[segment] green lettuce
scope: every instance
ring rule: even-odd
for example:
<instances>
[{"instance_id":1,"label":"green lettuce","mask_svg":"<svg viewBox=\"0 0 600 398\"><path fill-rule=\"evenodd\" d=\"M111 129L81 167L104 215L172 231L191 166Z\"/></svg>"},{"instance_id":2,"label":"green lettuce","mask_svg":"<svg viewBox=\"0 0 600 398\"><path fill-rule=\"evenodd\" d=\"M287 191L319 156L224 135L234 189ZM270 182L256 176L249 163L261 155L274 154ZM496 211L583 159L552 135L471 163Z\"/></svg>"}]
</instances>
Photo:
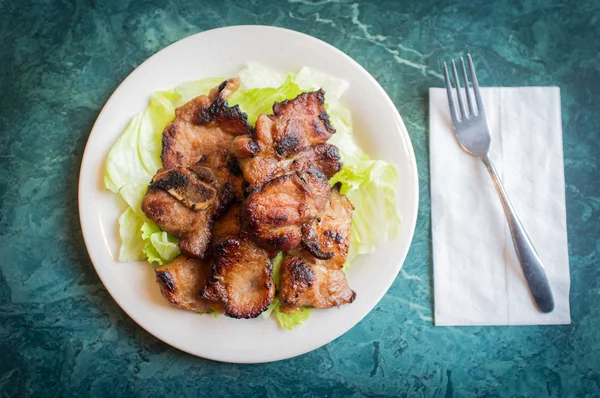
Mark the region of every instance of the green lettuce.
<instances>
[{"instance_id":1,"label":"green lettuce","mask_svg":"<svg viewBox=\"0 0 600 398\"><path fill-rule=\"evenodd\" d=\"M275 285L277 289L279 289L280 281L280 271L283 260L284 254L283 252L279 252L275 257L271 259L272 267L272 277ZM265 312L261 315L266 318L270 317L273 312L274 311L279 308L279 302L276 296Z\"/></svg>"},{"instance_id":2,"label":"green lettuce","mask_svg":"<svg viewBox=\"0 0 600 398\"><path fill-rule=\"evenodd\" d=\"M162 145L162 132L167 124L174 119L175 113L174 103L180 96L175 90L154 93L151 97L149 106L143 111L135 115L122 134L109 152L106 162L106 170L104 178L105 186L110 190L117 193L124 187L130 184L141 185L147 185L158 169L162 167L160 156ZM138 196L143 197L145 191L140 189L136 192Z\"/></svg>"},{"instance_id":3,"label":"green lettuce","mask_svg":"<svg viewBox=\"0 0 600 398\"><path fill-rule=\"evenodd\" d=\"M279 288L280 280L280 274L281 266L283 262L284 254L285 253L281 252L277 254L275 258L271 259L272 265L272 276L275 284L277 288Z\"/></svg>"},{"instance_id":4,"label":"green lettuce","mask_svg":"<svg viewBox=\"0 0 600 398\"><path fill-rule=\"evenodd\" d=\"M340 106L339 102L341 97L350 84L346 81L335 77L314 69L304 66L296 76L295 79L296 84L301 88L303 92L308 91L313 91L323 89L326 93L327 103L330 108L336 108Z\"/></svg>"},{"instance_id":5,"label":"green lettuce","mask_svg":"<svg viewBox=\"0 0 600 398\"><path fill-rule=\"evenodd\" d=\"M267 310L261 315L266 318L267 318L274 314L280 326L286 329L290 330L304 323L309 317L313 310L312 308L301 308L297 311L291 314L288 314L280 310L280 304L279 299L275 297ZM280 270L284 257L284 253L280 252L271 260L272 266L272 275L275 285L279 290L280 282Z\"/></svg>"},{"instance_id":6,"label":"green lettuce","mask_svg":"<svg viewBox=\"0 0 600 398\"><path fill-rule=\"evenodd\" d=\"M397 166L378 160L366 160L347 163L330 181L331 185L341 183L340 192L346 195L355 206L355 210L353 214L349 250L347 259L348 265L357 255L375 252L376 246L393 239L400 233L401 217L397 207L397 190L399 175Z\"/></svg>"},{"instance_id":7,"label":"green lettuce","mask_svg":"<svg viewBox=\"0 0 600 398\"><path fill-rule=\"evenodd\" d=\"M274 314L280 326L283 328L290 330L304 323L310 316L314 309L310 308L303 307L293 313L288 314L280 310L280 304L279 300L276 296L273 301L267 310L261 315L266 318L267 318Z\"/></svg>"},{"instance_id":8,"label":"green lettuce","mask_svg":"<svg viewBox=\"0 0 600 398\"><path fill-rule=\"evenodd\" d=\"M250 62L245 69L240 70L238 74L240 78L242 90L246 91L247 90L261 88L276 88L282 85L289 75L257 63Z\"/></svg>"},{"instance_id":9,"label":"green lettuce","mask_svg":"<svg viewBox=\"0 0 600 398\"><path fill-rule=\"evenodd\" d=\"M181 84L177 86L175 90L180 96L179 100L177 102L177 106L181 105L186 103L192 99L200 95L205 95L209 93L212 89L220 85L226 78L220 77L211 78L203 79L196 81L186 82Z\"/></svg>"},{"instance_id":10,"label":"green lettuce","mask_svg":"<svg viewBox=\"0 0 600 398\"><path fill-rule=\"evenodd\" d=\"M160 230L160 229L156 224L149 220L148 220L141 226L142 238L144 241L144 252L146 255L149 262L161 265L169 262L181 253L178 246L178 240L171 236L166 232Z\"/></svg>"},{"instance_id":11,"label":"green lettuce","mask_svg":"<svg viewBox=\"0 0 600 398\"><path fill-rule=\"evenodd\" d=\"M145 259L144 250L145 243L139 232L144 222L131 208L127 208L121 215L118 220L119 226L119 233L122 240L122 244L119 250L119 261L137 261Z\"/></svg>"},{"instance_id":12,"label":"green lettuce","mask_svg":"<svg viewBox=\"0 0 600 398\"><path fill-rule=\"evenodd\" d=\"M280 326L286 329L290 330L300 325L306 321L310 316L313 311L313 308L302 308L291 314L285 313L279 310L279 306L276 307L275 313Z\"/></svg>"},{"instance_id":13,"label":"green lettuce","mask_svg":"<svg viewBox=\"0 0 600 398\"><path fill-rule=\"evenodd\" d=\"M228 101L229 105L233 106L238 105L248 116L248 122L254 125L257 119L260 114L268 114L272 113L273 103L295 98L297 96L303 92L293 81L293 76L289 75L281 86L274 88L270 87L260 88L254 88L247 91L238 90L232 95Z\"/></svg>"}]
</instances>

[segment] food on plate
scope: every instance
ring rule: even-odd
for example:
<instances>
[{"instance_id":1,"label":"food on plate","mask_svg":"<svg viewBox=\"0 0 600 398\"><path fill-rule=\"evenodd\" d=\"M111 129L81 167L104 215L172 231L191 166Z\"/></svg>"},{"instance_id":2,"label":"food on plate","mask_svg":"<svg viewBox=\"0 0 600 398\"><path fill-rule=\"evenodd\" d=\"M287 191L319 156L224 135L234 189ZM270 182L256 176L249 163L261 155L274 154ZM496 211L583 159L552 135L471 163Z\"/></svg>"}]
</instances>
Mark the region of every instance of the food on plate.
<instances>
[{"instance_id":1,"label":"food on plate","mask_svg":"<svg viewBox=\"0 0 600 398\"><path fill-rule=\"evenodd\" d=\"M226 100L239 86L239 79L228 79L207 96L199 96L177 109L175 120L164 129L162 154L163 168L155 176L142 202L143 212L162 229L178 237L180 250L188 256L205 257L208 239L212 235L212 267L206 285L197 293L202 298L222 304L225 315L235 318L254 318L267 310L276 293L269 254L293 250L302 243L302 233L306 232L306 246L310 250L303 255L332 258L334 253L327 257L321 246L335 250L331 240L324 233L334 234L333 239L347 245L352 212L339 212L345 218L339 222L346 226L343 239L332 229L322 229L314 220L329 203L328 211L323 214L323 228L336 227L332 218L338 215L331 207L331 191L327 176L320 170L319 166L331 176L341 168L334 146L320 150L334 132L325 109L323 90L300 94L296 98L273 104L273 116L259 115L256 124L256 134L238 135L245 129L247 116L237 107L228 107ZM347 285L345 274L340 271L345 255L337 269L330 270L316 263L302 262L307 279L302 282L292 281L294 286L305 286L302 291L303 301L281 301L288 310L297 302L322 309L350 302L355 293L349 289L338 298L339 285ZM223 186L231 183L234 178L245 180L248 194L244 200L241 191L225 198ZM244 138L243 147L258 150L245 157L237 157L242 173L234 173L235 167L231 167L232 154L240 154L239 141L234 144L236 134L238 139ZM242 203L235 204L213 225L218 208L225 208L233 199ZM257 159L275 166L260 170L254 167ZM323 296L309 288L314 286L323 291L332 290ZM334 191L334 205L340 201L338 192ZM309 154L297 161L291 160L303 153Z\"/></svg>"},{"instance_id":2,"label":"food on plate","mask_svg":"<svg viewBox=\"0 0 600 398\"><path fill-rule=\"evenodd\" d=\"M349 112L340 104L340 97L348 83L308 68L288 75L274 87L267 67L240 71L242 78L206 79L152 95L150 106L134 118L108 155L105 182L108 189L119 194L129 206L119 219L119 231L123 242L119 254L121 261L144 259L160 265L156 270L158 285L164 297L175 306L200 313L217 312L233 318L249 318L274 314L282 327L291 329L305 321L313 308L325 309L352 303L356 296L345 277L348 265L357 255L374 251L377 244L390 240L398 233L400 218L397 209L397 169L389 163L370 159L353 141Z\"/></svg>"},{"instance_id":3,"label":"food on plate","mask_svg":"<svg viewBox=\"0 0 600 398\"><path fill-rule=\"evenodd\" d=\"M156 280L165 299L174 305L180 308L201 313L223 312L222 304L216 301L212 301L199 297L198 292L205 286L209 276L212 262L208 259L189 258L181 254L168 264L155 269Z\"/></svg>"},{"instance_id":4,"label":"food on plate","mask_svg":"<svg viewBox=\"0 0 600 398\"><path fill-rule=\"evenodd\" d=\"M267 309L275 296L275 287L272 277L272 266L267 252L255 243L245 234L241 231L239 217L240 209L239 205L234 205L219 219L215 223L213 234L214 257L210 276L205 287L198 292L201 297L222 303L226 315L235 318L255 318Z\"/></svg>"}]
</instances>

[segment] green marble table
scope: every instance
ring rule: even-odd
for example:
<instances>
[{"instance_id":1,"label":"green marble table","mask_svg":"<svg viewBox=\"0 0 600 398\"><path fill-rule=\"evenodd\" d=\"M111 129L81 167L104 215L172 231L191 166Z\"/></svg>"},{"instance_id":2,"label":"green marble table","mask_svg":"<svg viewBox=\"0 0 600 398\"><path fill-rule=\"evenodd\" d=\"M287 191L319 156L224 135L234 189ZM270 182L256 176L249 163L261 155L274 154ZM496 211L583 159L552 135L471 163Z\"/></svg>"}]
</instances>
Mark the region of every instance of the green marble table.
<instances>
[{"instance_id":1,"label":"green marble table","mask_svg":"<svg viewBox=\"0 0 600 398\"><path fill-rule=\"evenodd\" d=\"M573 2L513 0L510 5L488 1L381 1L359 2L326 0L252 1L106 1L98 0L19 2L0 0L0 372L0 396L164 396L328 396L332 397L385 396L459 397L478 396L598 396L600 392L600 277L599 265L600 236L600 3L594 0ZM407 125L418 160L421 198L416 234L403 270L384 299L359 325L332 343L306 355L282 362L258 365L235 365L211 362L182 353L149 335L122 312L101 284L87 256L80 230L77 206L78 171L88 134L104 103L123 79L146 58L176 40L207 29L236 24L259 24L280 26L311 34L343 50L370 71L394 100ZM572 325L545 327L484 327L445 328L432 326L432 283L427 114L427 88L442 85L439 62L461 55L467 50L476 55L480 80L484 85L556 85L561 86L570 263Z\"/></svg>"}]
</instances>

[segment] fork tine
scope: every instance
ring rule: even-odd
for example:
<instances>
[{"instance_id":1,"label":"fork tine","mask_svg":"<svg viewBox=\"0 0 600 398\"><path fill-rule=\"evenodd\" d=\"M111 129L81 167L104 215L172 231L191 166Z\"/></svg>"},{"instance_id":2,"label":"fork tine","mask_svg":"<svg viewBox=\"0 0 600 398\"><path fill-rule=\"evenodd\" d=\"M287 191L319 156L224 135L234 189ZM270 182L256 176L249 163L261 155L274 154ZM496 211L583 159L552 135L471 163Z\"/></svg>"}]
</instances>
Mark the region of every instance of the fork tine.
<instances>
[{"instance_id":1,"label":"fork tine","mask_svg":"<svg viewBox=\"0 0 600 398\"><path fill-rule=\"evenodd\" d=\"M452 66L453 74L456 87L457 97L461 114L461 120L463 120L467 119L466 111L465 109L464 102L461 91L460 90L460 83L456 67L454 60L451 61Z\"/></svg>"},{"instance_id":2,"label":"fork tine","mask_svg":"<svg viewBox=\"0 0 600 398\"><path fill-rule=\"evenodd\" d=\"M470 93L468 81L469 82L463 57L460 58L462 68L463 80L464 80L465 92L467 100L469 110L469 114L471 117L475 115L471 92Z\"/></svg>"},{"instance_id":3,"label":"fork tine","mask_svg":"<svg viewBox=\"0 0 600 398\"><path fill-rule=\"evenodd\" d=\"M470 54L467 54L467 58L469 66L472 84L477 106L477 114L479 115L484 114L484 110L483 103L478 82L473 63Z\"/></svg>"},{"instance_id":4,"label":"fork tine","mask_svg":"<svg viewBox=\"0 0 600 398\"><path fill-rule=\"evenodd\" d=\"M447 93L451 117L453 124L454 124L458 121L454 100L452 94L452 86L450 80L447 65L444 61L444 75L445 85Z\"/></svg>"}]
</instances>

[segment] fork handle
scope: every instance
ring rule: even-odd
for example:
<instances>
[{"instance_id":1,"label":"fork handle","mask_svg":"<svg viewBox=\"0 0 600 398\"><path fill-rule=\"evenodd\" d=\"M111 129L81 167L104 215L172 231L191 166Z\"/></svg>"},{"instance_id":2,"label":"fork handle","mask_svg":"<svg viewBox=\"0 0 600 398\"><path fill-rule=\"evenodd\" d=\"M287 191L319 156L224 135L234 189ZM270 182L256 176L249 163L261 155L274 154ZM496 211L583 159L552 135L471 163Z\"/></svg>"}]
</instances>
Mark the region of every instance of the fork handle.
<instances>
[{"instance_id":1,"label":"fork handle","mask_svg":"<svg viewBox=\"0 0 600 398\"><path fill-rule=\"evenodd\" d=\"M481 158L491 176L501 201L508 222L517 256L519 260L530 290L539 310L544 313L552 312L554 308L554 300L546 273L543 264L536 251L532 242L521 223L513 206L510 201L496 170L489 156L486 155Z\"/></svg>"}]
</instances>

